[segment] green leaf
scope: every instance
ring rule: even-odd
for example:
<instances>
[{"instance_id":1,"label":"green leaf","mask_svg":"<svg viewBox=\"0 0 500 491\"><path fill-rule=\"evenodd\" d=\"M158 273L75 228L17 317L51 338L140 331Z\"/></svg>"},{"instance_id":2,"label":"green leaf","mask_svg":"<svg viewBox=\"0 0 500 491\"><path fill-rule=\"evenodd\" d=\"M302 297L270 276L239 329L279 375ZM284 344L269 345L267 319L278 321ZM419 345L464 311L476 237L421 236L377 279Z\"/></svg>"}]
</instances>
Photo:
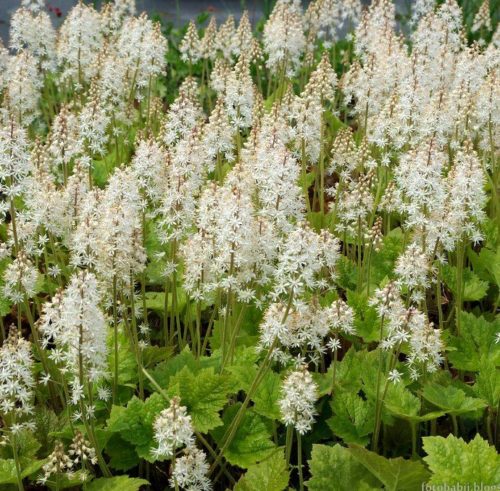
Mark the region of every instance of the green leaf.
<instances>
[{"instance_id":1,"label":"green leaf","mask_svg":"<svg viewBox=\"0 0 500 491\"><path fill-rule=\"evenodd\" d=\"M24 430L16 435L16 441L18 449L18 455L20 459L24 459L30 461L35 458L37 453L41 446L35 436L30 430Z\"/></svg>"},{"instance_id":2,"label":"green leaf","mask_svg":"<svg viewBox=\"0 0 500 491\"><path fill-rule=\"evenodd\" d=\"M245 306L243 311L238 314L239 327L236 339L236 345L240 347L255 347L258 340L258 327L262 318L262 311L250 306ZM213 326L212 335L210 338L210 345L213 350L220 350L222 343L224 327L224 323L222 319L215 321ZM235 361L233 357L231 364Z\"/></svg>"},{"instance_id":3,"label":"green leaf","mask_svg":"<svg viewBox=\"0 0 500 491\"><path fill-rule=\"evenodd\" d=\"M119 434L116 434L111 437L106 446L106 454L109 455L110 459L109 465L114 469L121 471L126 471L138 465L140 460L135 449L135 446L123 439Z\"/></svg>"},{"instance_id":4,"label":"green leaf","mask_svg":"<svg viewBox=\"0 0 500 491\"><path fill-rule=\"evenodd\" d=\"M170 379L168 393L171 397L175 395L179 396L181 400L181 404L187 407L188 413L191 416L194 428L203 434L214 428L221 425L222 423L219 413L227 401L227 394L230 390L229 380L226 376L215 373L213 368L206 368L194 373L185 367Z\"/></svg>"},{"instance_id":5,"label":"green leaf","mask_svg":"<svg viewBox=\"0 0 500 491\"><path fill-rule=\"evenodd\" d=\"M357 334L362 337L365 342L371 342L379 340L380 334L380 322L375 308L369 305L367 292L365 290L361 292L356 292L352 290L346 291L348 305L352 307L355 313L355 317L354 324Z\"/></svg>"},{"instance_id":6,"label":"green leaf","mask_svg":"<svg viewBox=\"0 0 500 491\"><path fill-rule=\"evenodd\" d=\"M141 486L149 485L148 480L136 478L131 478L127 476L115 476L117 477L105 478L99 478L94 480L86 487L86 491L139 491Z\"/></svg>"},{"instance_id":7,"label":"green leaf","mask_svg":"<svg viewBox=\"0 0 500 491\"><path fill-rule=\"evenodd\" d=\"M194 372L201 367L200 361L195 358L189 348L187 346L182 352L170 359L157 365L150 373L156 382L163 387L168 387L169 382L171 377L177 373L185 367L187 367Z\"/></svg>"},{"instance_id":8,"label":"green leaf","mask_svg":"<svg viewBox=\"0 0 500 491\"><path fill-rule=\"evenodd\" d=\"M318 231L327 225L325 222L326 217L324 213L312 211L307 213L307 219L312 228ZM315 177L314 174L308 174L308 185L309 181L313 182ZM303 186L303 179L300 179L300 185Z\"/></svg>"},{"instance_id":9,"label":"green leaf","mask_svg":"<svg viewBox=\"0 0 500 491\"><path fill-rule=\"evenodd\" d=\"M111 153L111 158L105 158L98 160L93 160L92 165L92 173L93 181L96 185L100 187L104 187L107 181L108 175L112 172L113 164L116 160L115 153L113 150Z\"/></svg>"},{"instance_id":10,"label":"green leaf","mask_svg":"<svg viewBox=\"0 0 500 491\"><path fill-rule=\"evenodd\" d=\"M340 388L346 389L348 391L359 390L362 386L362 376L368 369L370 372L377 362L373 352L361 351L356 351L352 346L342 360L337 366L336 377L336 384ZM333 372L332 366L330 366L330 380L332 380Z\"/></svg>"},{"instance_id":11,"label":"green leaf","mask_svg":"<svg viewBox=\"0 0 500 491\"><path fill-rule=\"evenodd\" d=\"M0 484L17 484L18 480L17 476L16 467L14 459L0 459ZM46 461L44 460L37 460L29 461L25 460L21 462L21 477L25 478L37 472L43 466Z\"/></svg>"},{"instance_id":12,"label":"green leaf","mask_svg":"<svg viewBox=\"0 0 500 491\"><path fill-rule=\"evenodd\" d=\"M69 476L68 474L53 476L48 480L46 484L50 489L57 490L72 488L74 489L81 487L82 483L88 481L88 473L82 470L74 472Z\"/></svg>"},{"instance_id":13,"label":"green leaf","mask_svg":"<svg viewBox=\"0 0 500 491\"><path fill-rule=\"evenodd\" d=\"M168 360L172 356L173 352L173 347L162 347L154 345L149 345L142 348L143 364L145 368L150 368L156 365L161 362Z\"/></svg>"},{"instance_id":14,"label":"green leaf","mask_svg":"<svg viewBox=\"0 0 500 491\"><path fill-rule=\"evenodd\" d=\"M130 400L126 408L119 406L113 406L107 424L108 431L118 433L122 439L134 446L138 456L142 458L151 459L150 451L154 444L153 432L152 425L155 418L168 404L159 393L154 393L144 402L135 397Z\"/></svg>"},{"instance_id":15,"label":"green leaf","mask_svg":"<svg viewBox=\"0 0 500 491\"><path fill-rule=\"evenodd\" d=\"M276 420L280 418L280 409L278 403L280 397L281 381L279 374L269 371L259 385L257 390L253 398L254 404L254 410L255 412L271 419Z\"/></svg>"},{"instance_id":16,"label":"green leaf","mask_svg":"<svg viewBox=\"0 0 500 491\"><path fill-rule=\"evenodd\" d=\"M482 299L487 294L488 288L488 282L481 280L477 274L468 269L464 269L463 274L463 292L462 301L477 301ZM443 280L456 298L457 295L457 268L448 264L442 265Z\"/></svg>"},{"instance_id":17,"label":"green leaf","mask_svg":"<svg viewBox=\"0 0 500 491\"><path fill-rule=\"evenodd\" d=\"M344 122L340 120L338 116L334 114L331 110L328 109L323 112L325 121L332 130L336 131L347 126Z\"/></svg>"},{"instance_id":18,"label":"green leaf","mask_svg":"<svg viewBox=\"0 0 500 491\"><path fill-rule=\"evenodd\" d=\"M46 455L50 453L54 446L54 440L50 435L51 432L60 430L64 424L61 417L61 420L53 410L43 406L39 406L35 408L34 419L36 426L34 434L35 439L41 446L41 455Z\"/></svg>"},{"instance_id":19,"label":"green leaf","mask_svg":"<svg viewBox=\"0 0 500 491\"><path fill-rule=\"evenodd\" d=\"M44 464L45 464L47 460L43 459L44 460L30 460L32 461L23 460L21 461L22 467L21 475L23 479L24 478L25 478L32 475L41 469Z\"/></svg>"},{"instance_id":20,"label":"green leaf","mask_svg":"<svg viewBox=\"0 0 500 491\"><path fill-rule=\"evenodd\" d=\"M421 404L419 398L401 383L392 383L388 386L386 395L384 401L384 413L388 412L393 416L414 423L427 421L439 418L445 414L443 411L435 411L424 414L420 414L421 410Z\"/></svg>"},{"instance_id":21,"label":"green leaf","mask_svg":"<svg viewBox=\"0 0 500 491\"><path fill-rule=\"evenodd\" d=\"M357 393L350 391L335 392L331 406L334 414L327 422L333 433L341 437L347 443L355 443L364 446L368 443L369 439L368 435L373 431L374 425L374 405L370 402L362 399Z\"/></svg>"},{"instance_id":22,"label":"green leaf","mask_svg":"<svg viewBox=\"0 0 500 491\"><path fill-rule=\"evenodd\" d=\"M500 321L497 317L494 322L488 322L483 316L477 317L471 313L461 312L461 332L459 337L451 336L447 344L451 349L448 354L448 358L455 368L461 370L476 371L480 369L483 358L490 360L498 366L500 365L500 343L496 343L496 335L500 330Z\"/></svg>"},{"instance_id":23,"label":"green leaf","mask_svg":"<svg viewBox=\"0 0 500 491\"><path fill-rule=\"evenodd\" d=\"M301 174L298 180L298 184L301 188L305 188L307 189L313 185L315 178L315 174L313 173L306 173L305 175Z\"/></svg>"},{"instance_id":24,"label":"green leaf","mask_svg":"<svg viewBox=\"0 0 500 491\"><path fill-rule=\"evenodd\" d=\"M377 480L373 478L359 462L353 458L348 449L337 444L333 447L325 445L314 444L312 449L311 460L308 461L311 473L311 478L305 483L310 491L353 491L353 483L356 483L356 490L380 489L380 485Z\"/></svg>"},{"instance_id":25,"label":"green leaf","mask_svg":"<svg viewBox=\"0 0 500 491\"><path fill-rule=\"evenodd\" d=\"M390 383L387 388L387 392L384 401L385 408L394 415L405 419L409 419L418 416L421 407L419 399L409 390L405 387L403 383Z\"/></svg>"},{"instance_id":26,"label":"green leaf","mask_svg":"<svg viewBox=\"0 0 500 491\"><path fill-rule=\"evenodd\" d=\"M250 466L244 476L239 480L234 489L236 491L282 491L288 486L289 476L289 471L286 464L283 451L281 450L274 453L267 458L255 465Z\"/></svg>"},{"instance_id":27,"label":"green leaf","mask_svg":"<svg viewBox=\"0 0 500 491\"><path fill-rule=\"evenodd\" d=\"M146 306L149 311L153 311L162 317L164 315L165 307L165 292L146 292L145 296L146 298Z\"/></svg>"},{"instance_id":28,"label":"green leaf","mask_svg":"<svg viewBox=\"0 0 500 491\"><path fill-rule=\"evenodd\" d=\"M484 408L487 404L482 400L466 396L464 391L451 385L445 386L433 383L435 384L427 384L424 388L422 395L429 402L450 414L457 415L475 411Z\"/></svg>"},{"instance_id":29,"label":"green leaf","mask_svg":"<svg viewBox=\"0 0 500 491\"><path fill-rule=\"evenodd\" d=\"M245 412L234 437L224 454L225 458L232 464L243 468L247 468L268 457L277 449L271 439L271 433L265 422L264 418L256 413L251 409L247 409ZM242 403L231 405L224 413L223 418L224 426L216 428L212 433L219 446L221 445L225 432L235 417Z\"/></svg>"},{"instance_id":30,"label":"green leaf","mask_svg":"<svg viewBox=\"0 0 500 491\"><path fill-rule=\"evenodd\" d=\"M476 378L476 381L474 385L474 390L479 397L487 401L488 405L493 408L497 407L500 402L500 371L491 359L483 359L480 364L479 373Z\"/></svg>"},{"instance_id":31,"label":"green leaf","mask_svg":"<svg viewBox=\"0 0 500 491\"><path fill-rule=\"evenodd\" d=\"M148 310L154 312L161 317L163 317L165 313L165 292L146 292L146 306ZM178 312L182 312L185 309L187 301L187 297L185 291L179 287L177 290L177 306ZM167 313L170 312L172 305L172 294L169 292L168 297ZM138 300L138 305L142 305L142 300Z\"/></svg>"},{"instance_id":32,"label":"green leaf","mask_svg":"<svg viewBox=\"0 0 500 491\"><path fill-rule=\"evenodd\" d=\"M65 426L62 430L58 431L52 431L49 436L64 440L70 442L74 437L74 430L77 429L84 435L86 435L86 429L84 424L80 424L71 426ZM104 448L111 437L112 433L109 429L105 428L95 427L95 434L98 444L100 448Z\"/></svg>"},{"instance_id":33,"label":"green leaf","mask_svg":"<svg viewBox=\"0 0 500 491\"><path fill-rule=\"evenodd\" d=\"M397 259L403 251L403 231L399 228L395 228L390 231L388 235L383 238L383 245L378 252L374 251L372 253L371 268L371 275L370 284L378 285L386 277L390 277L393 272L395 263Z\"/></svg>"},{"instance_id":34,"label":"green leaf","mask_svg":"<svg viewBox=\"0 0 500 491\"><path fill-rule=\"evenodd\" d=\"M119 369L118 376L119 384L124 385L131 383L135 384L137 381L137 366L136 359L131 347L130 340L126 335L123 329L119 329L118 340L119 349L118 353ZM114 341L114 334L112 329L110 328L107 341L109 349L108 363L110 368L111 373L114 369L114 349L112 349Z\"/></svg>"},{"instance_id":35,"label":"green leaf","mask_svg":"<svg viewBox=\"0 0 500 491\"><path fill-rule=\"evenodd\" d=\"M17 484L17 478L15 461L12 459L0 459L0 484Z\"/></svg>"},{"instance_id":36,"label":"green leaf","mask_svg":"<svg viewBox=\"0 0 500 491\"><path fill-rule=\"evenodd\" d=\"M341 255L338 260L336 264L337 278L337 284L345 290L354 291L356 287L357 283L357 267L347 256Z\"/></svg>"},{"instance_id":37,"label":"green leaf","mask_svg":"<svg viewBox=\"0 0 500 491\"><path fill-rule=\"evenodd\" d=\"M482 279L490 281L500 287L500 247L497 247L496 252L490 248L483 247L478 255L474 250L469 250L467 255L471 262L474 270Z\"/></svg>"},{"instance_id":38,"label":"green leaf","mask_svg":"<svg viewBox=\"0 0 500 491\"><path fill-rule=\"evenodd\" d=\"M461 438L450 435L446 438L435 436L423 437L423 447L427 455L424 459L432 472L432 476L429 482L433 484L446 484L450 486L457 484L463 485L467 484L498 485L500 481L500 457L493 446L489 446L487 442L478 435L471 442L467 443Z\"/></svg>"},{"instance_id":39,"label":"green leaf","mask_svg":"<svg viewBox=\"0 0 500 491\"><path fill-rule=\"evenodd\" d=\"M393 491L404 491L421 490L422 483L428 482L429 474L422 462L406 460L400 457L392 459L388 459L366 449L358 446L350 446L349 451L354 458L368 470L384 485L385 489Z\"/></svg>"},{"instance_id":40,"label":"green leaf","mask_svg":"<svg viewBox=\"0 0 500 491\"><path fill-rule=\"evenodd\" d=\"M247 391L251 385L257 373L257 367L256 363L259 358L259 355L254 347L239 347L236 351L234 359L234 364L229 365L224 369L231 374L231 380L232 392L236 393L242 390Z\"/></svg>"}]
</instances>

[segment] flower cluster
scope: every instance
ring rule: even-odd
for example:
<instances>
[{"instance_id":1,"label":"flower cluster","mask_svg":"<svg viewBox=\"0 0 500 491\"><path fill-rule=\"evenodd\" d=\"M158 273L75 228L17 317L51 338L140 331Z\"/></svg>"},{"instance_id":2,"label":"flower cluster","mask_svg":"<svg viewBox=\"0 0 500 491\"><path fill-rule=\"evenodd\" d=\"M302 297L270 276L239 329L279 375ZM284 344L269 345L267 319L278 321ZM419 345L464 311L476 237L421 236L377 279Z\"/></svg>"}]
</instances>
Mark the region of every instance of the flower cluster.
<instances>
[{"instance_id":1,"label":"flower cluster","mask_svg":"<svg viewBox=\"0 0 500 491\"><path fill-rule=\"evenodd\" d=\"M299 434L303 435L310 431L316 415L315 407L315 403L318 398L318 388L307 369L303 369L290 373L284 381L282 387L282 397L279 401L279 404L282 418L285 424L293 426Z\"/></svg>"},{"instance_id":2,"label":"flower cluster","mask_svg":"<svg viewBox=\"0 0 500 491\"><path fill-rule=\"evenodd\" d=\"M40 485L57 488L121 471L149 478L151 485L193 490L260 487L249 481L275 467L279 456L266 450L287 439L286 463L292 463L289 486L304 487L302 436L312 430L315 419L327 420L341 454L352 442L378 449L383 420L386 445L401 418L412 420L412 432L399 432L398 450L420 453L424 422L441 412L426 412L429 383L465 393L477 410L466 414L494 444L496 393L483 388L494 368L498 298L498 259L500 84L499 32L492 2L416 0L406 16L392 0L311 0L304 9L300 0L276 0L266 21L256 22L248 12L221 20L201 17L180 29L167 27L138 11L134 0L109 0L98 7L79 0L56 27L52 18L63 13L41 0L24 0L12 17L7 48L0 41L0 296L0 410L6 461L14 463L11 482L21 488L33 473L24 468L35 452L31 439L49 434L37 453ZM274 393L282 384L275 412L263 405L263 393ZM258 457L238 453L258 441L263 444ZM312 487L318 478L314 464L306 474ZM157 406L161 393L172 397L167 408ZM395 408L394 395L416 404ZM249 468L236 485L234 471ZM297 430L297 452L291 449L293 429ZM194 402L185 393L189 388L200 400ZM456 372L467 373L466 382L453 376ZM453 410L450 422L460 431ZM489 411L480 423L480 410Z\"/></svg>"},{"instance_id":3,"label":"flower cluster","mask_svg":"<svg viewBox=\"0 0 500 491\"><path fill-rule=\"evenodd\" d=\"M31 345L28 341L24 340L14 326L11 326L8 337L0 348L0 394L1 398L0 409L0 413L5 417L12 415L21 417L32 413L35 381L33 370L34 361L31 349Z\"/></svg>"}]
</instances>

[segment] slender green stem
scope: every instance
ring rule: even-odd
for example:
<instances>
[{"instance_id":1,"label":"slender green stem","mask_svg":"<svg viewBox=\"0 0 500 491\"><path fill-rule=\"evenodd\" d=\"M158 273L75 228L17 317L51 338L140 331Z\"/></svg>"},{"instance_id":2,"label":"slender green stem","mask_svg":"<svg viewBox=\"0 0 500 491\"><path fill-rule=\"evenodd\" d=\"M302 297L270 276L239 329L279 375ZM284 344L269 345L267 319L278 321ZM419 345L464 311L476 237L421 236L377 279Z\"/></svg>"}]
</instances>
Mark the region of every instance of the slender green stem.
<instances>
[{"instance_id":1,"label":"slender green stem","mask_svg":"<svg viewBox=\"0 0 500 491\"><path fill-rule=\"evenodd\" d=\"M458 425L457 418L455 414L450 414L451 420L452 420L453 430L453 434L458 437Z\"/></svg>"},{"instance_id":2,"label":"slender green stem","mask_svg":"<svg viewBox=\"0 0 500 491\"><path fill-rule=\"evenodd\" d=\"M288 425L287 427L286 436L286 442L285 451L286 463L287 469L290 464L291 454L293 442L294 427L292 425Z\"/></svg>"},{"instance_id":3,"label":"slender green stem","mask_svg":"<svg viewBox=\"0 0 500 491\"><path fill-rule=\"evenodd\" d=\"M17 482L19 491L24 491L24 487L23 482L20 462L18 453L17 446L16 438L14 434L11 434L11 443L16 470Z\"/></svg>"},{"instance_id":4,"label":"slender green stem","mask_svg":"<svg viewBox=\"0 0 500 491\"><path fill-rule=\"evenodd\" d=\"M384 316L382 316L380 324L379 341L379 358L377 378L376 395L375 402L376 406L375 417L375 421L374 432L372 442L372 450L375 451L378 446L378 442L380 425L379 416L380 394L380 387L382 372L383 352L380 346L383 336Z\"/></svg>"},{"instance_id":5,"label":"slender green stem","mask_svg":"<svg viewBox=\"0 0 500 491\"><path fill-rule=\"evenodd\" d=\"M455 308L456 310L456 326L457 334L459 337L461 330L461 313L462 309L463 287L463 279L464 261L464 257L465 249L463 241L460 241L457 248L457 267L456 290Z\"/></svg>"},{"instance_id":6,"label":"slender green stem","mask_svg":"<svg viewBox=\"0 0 500 491\"><path fill-rule=\"evenodd\" d=\"M297 454L298 463L299 483L299 487L300 491L303 491L304 489L303 469L302 462L302 439L301 435L299 431L297 431L297 450L298 456Z\"/></svg>"},{"instance_id":7,"label":"slender green stem","mask_svg":"<svg viewBox=\"0 0 500 491\"><path fill-rule=\"evenodd\" d=\"M118 325L117 302L117 279L115 274L113 277L112 291L113 301L113 318L114 340L114 363L113 392L113 404L117 404L118 388L119 364L119 356L118 333Z\"/></svg>"},{"instance_id":8,"label":"slender green stem","mask_svg":"<svg viewBox=\"0 0 500 491\"><path fill-rule=\"evenodd\" d=\"M415 459L418 457L417 450L417 426L416 422L412 421L410 421L410 425L412 438L412 458Z\"/></svg>"}]
</instances>

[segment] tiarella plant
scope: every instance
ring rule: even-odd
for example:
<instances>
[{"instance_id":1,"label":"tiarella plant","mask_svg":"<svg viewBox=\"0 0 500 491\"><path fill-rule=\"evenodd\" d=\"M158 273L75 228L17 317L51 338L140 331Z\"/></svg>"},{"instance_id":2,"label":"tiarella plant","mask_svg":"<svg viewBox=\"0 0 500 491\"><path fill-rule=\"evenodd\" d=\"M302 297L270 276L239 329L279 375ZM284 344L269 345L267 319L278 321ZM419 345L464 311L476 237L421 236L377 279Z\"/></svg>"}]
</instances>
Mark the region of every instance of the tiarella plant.
<instances>
[{"instance_id":1,"label":"tiarella plant","mask_svg":"<svg viewBox=\"0 0 500 491\"><path fill-rule=\"evenodd\" d=\"M104 1L101 9L79 0L56 30L43 0L24 0L11 17L9 47L0 46L0 490L82 489L87 491L186 490L267 490L438 489L492 489L500 484L500 350L500 188L499 145L500 84L498 6L493 2L416 0L408 13L388 0L361 1L313 0L304 8L299 0L277 0L268 17L254 24L248 11L220 22L204 14L181 29L138 15L134 0Z\"/></svg>"}]
</instances>

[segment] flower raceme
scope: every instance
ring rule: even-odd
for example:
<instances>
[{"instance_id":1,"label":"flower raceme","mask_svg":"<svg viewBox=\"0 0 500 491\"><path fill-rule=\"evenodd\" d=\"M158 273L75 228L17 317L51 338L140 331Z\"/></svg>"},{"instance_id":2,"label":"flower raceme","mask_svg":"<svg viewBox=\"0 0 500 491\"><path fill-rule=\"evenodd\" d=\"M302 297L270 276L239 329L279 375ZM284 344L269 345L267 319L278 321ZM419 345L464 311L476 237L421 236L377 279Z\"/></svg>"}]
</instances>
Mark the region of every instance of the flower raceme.
<instances>
[{"instance_id":1,"label":"flower raceme","mask_svg":"<svg viewBox=\"0 0 500 491\"><path fill-rule=\"evenodd\" d=\"M318 489L326 462L358 464L363 445L378 453L382 434L391 457L415 457L403 463L414 476L426 475L432 483L444 480L435 474L436 457L429 457L429 475L418 457L429 451L428 434L454 432L468 439L476 429L495 444L498 397L490 388L495 363L498 238L499 33L488 0L474 7L454 1L417 0L406 19L390 0L375 0L367 7L357 0L312 0L304 11L299 0L277 0L267 20L256 26L249 12L223 20L199 18L181 29L167 27L138 12L134 0L111 0L99 9L79 0L56 29L42 0L24 0L11 19L8 49L0 43L0 275L0 366L1 466L20 490L36 475L39 484L55 489L96 479L93 490L112 479L130 489L150 481L151 487L196 490L273 487ZM376 486L382 476L368 476L358 487ZM453 408L434 394L442 391L458 404ZM409 422L411 431L399 431L402 420Z\"/></svg>"}]
</instances>

